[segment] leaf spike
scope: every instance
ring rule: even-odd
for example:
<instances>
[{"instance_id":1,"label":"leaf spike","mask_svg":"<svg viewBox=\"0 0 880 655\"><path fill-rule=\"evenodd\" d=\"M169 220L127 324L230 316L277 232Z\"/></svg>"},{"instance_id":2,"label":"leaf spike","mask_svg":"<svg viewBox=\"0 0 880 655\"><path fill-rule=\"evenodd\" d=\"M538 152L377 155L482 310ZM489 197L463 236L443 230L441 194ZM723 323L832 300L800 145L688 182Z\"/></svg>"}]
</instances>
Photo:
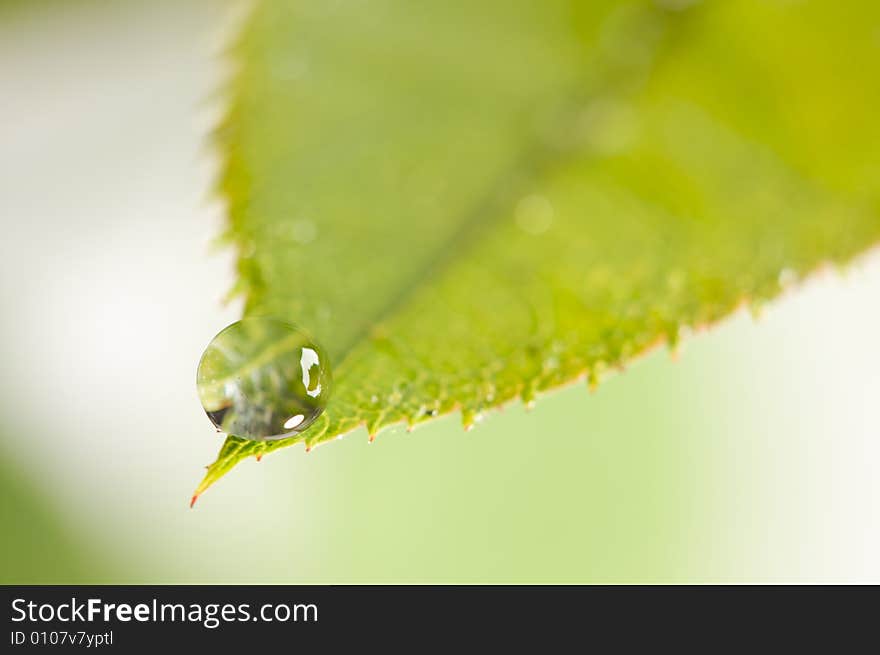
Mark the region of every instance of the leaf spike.
<instances>
[{"instance_id":1,"label":"leaf spike","mask_svg":"<svg viewBox=\"0 0 880 655\"><path fill-rule=\"evenodd\" d=\"M535 407L536 391L534 384L534 381L524 388L521 394L521 399L526 410L531 411Z\"/></svg>"},{"instance_id":2,"label":"leaf spike","mask_svg":"<svg viewBox=\"0 0 880 655\"><path fill-rule=\"evenodd\" d=\"M587 377L588 387L591 393L595 393L607 369L607 363L603 360L597 360L590 366Z\"/></svg>"},{"instance_id":3,"label":"leaf spike","mask_svg":"<svg viewBox=\"0 0 880 655\"><path fill-rule=\"evenodd\" d=\"M194 506L196 502L199 497L199 494L194 494L191 499L190 505L189 506L191 510Z\"/></svg>"},{"instance_id":4,"label":"leaf spike","mask_svg":"<svg viewBox=\"0 0 880 655\"><path fill-rule=\"evenodd\" d=\"M470 432L473 428L477 420L477 414L474 409L470 408L462 408L461 412L461 416L463 428L466 432Z\"/></svg>"},{"instance_id":5,"label":"leaf spike","mask_svg":"<svg viewBox=\"0 0 880 655\"><path fill-rule=\"evenodd\" d=\"M757 322L761 320L763 316L765 307L765 303L762 299L754 298L747 302L747 308L753 320Z\"/></svg>"},{"instance_id":6,"label":"leaf spike","mask_svg":"<svg viewBox=\"0 0 880 655\"><path fill-rule=\"evenodd\" d=\"M682 346L681 331L677 325L673 325L668 328L666 336L667 345L670 357L674 361L678 361L680 357Z\"/></svg>"}]
</instances>

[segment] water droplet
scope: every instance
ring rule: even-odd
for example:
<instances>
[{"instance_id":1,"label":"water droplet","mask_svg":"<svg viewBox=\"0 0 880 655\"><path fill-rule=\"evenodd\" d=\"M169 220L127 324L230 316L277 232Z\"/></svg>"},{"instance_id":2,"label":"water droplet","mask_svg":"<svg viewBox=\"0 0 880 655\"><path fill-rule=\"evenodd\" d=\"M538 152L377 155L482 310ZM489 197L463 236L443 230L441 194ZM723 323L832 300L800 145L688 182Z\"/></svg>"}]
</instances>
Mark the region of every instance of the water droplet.
<instances>
[{"instance_id":1,"label":"water droplet","mask_svg":"<svg viewBox=\"0 0 880 655\"><path fill-rule=\"evenodd\" d=\"M247 318L230 325L215 336L202 355L197 372L197 389L205 412L218 429L231 435L253 440L272 440L291 436L305 430L325 409L330 389L331 375L327 358L322 349L302 330L284 321L271 318Z\"/></svg>"},{"instance_id":2,"label":"water droplet","mask_svg":"<svg viewBox=\"0 0 880 655\"><path fill-rule=\"evenodd\" d=\"M290 58L278 61L272 68L272 72L278 79L286 81L292 81L301 79L307 76L310 68L308 59L304 57L290 57Z\"/></svg>"},{"instance_id":3,"label":"water droplet","mask_svg":"<svg viewBox=\"0 0 880 655\"><path fill-rule=\"evenodd\" d=\"M554 208L548 199L540 195L530 195L521 199L517 205L515 212L515 217L518 227L528 234L537 235L544 233L550 228L554 218Z\"/></svg>"},{"instance_id":4,"label":"water droplet","mask_svg":"<svg viewBox=\"0 0 880 655\"><path fill-rule=\"evenodd\" d=\"M317 227L313 221L306 219L300 219L292 222L290 229L293 240L300 244L304 245L314 242L318 235L318 231Z\"/></svg>"},{"instance_id":5,"label":"water droplet","mask_svg":"<svg viewBox=\"0 0 880 655\"><path fill-rule=\"evenodd\" d=\"M554 371L558 369L560 365L560 361L558 357L554 355L551 355L546 358L543 363L543 368L545 372Z\"/></svg>"},{"instance_id":6,"label":"water droplet","mask_svg":"<svg viewBox=\"0 0 880 655\"><path fill-rule=\"evenodd\" d=\"M578 129L579 135L585 144L600 155L611 155L620 154L631 146L637 137L638 126L635 111L627 104L619 100L608 98L600 98L595 100L585 108L579 122Z\"/></svg>"},{"instance_id":7,"label":"water droplet","mask_svg":"<svg viewBox=\"0 0 880 655\"><path fill-rule=\"evenodd\" d=\"M674 269L667 274L666 280L668 289L675 293L679 293L684 289L686 281L686 275L684 271L679 269Z\"/></svg>"}]
</instances>

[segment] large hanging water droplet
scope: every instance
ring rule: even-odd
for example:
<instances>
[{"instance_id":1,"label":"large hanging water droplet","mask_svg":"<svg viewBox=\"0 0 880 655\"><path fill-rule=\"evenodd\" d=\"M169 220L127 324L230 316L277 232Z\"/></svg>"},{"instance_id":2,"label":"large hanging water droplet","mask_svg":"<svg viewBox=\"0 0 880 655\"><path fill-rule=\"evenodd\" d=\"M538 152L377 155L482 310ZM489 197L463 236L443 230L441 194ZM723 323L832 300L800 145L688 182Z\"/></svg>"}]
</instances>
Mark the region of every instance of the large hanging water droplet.
<instances>
[{"instance_id":1,"label":"large hanging water droplet","mask_svg":"<svg viewBox=\"0 0 880 655\"><path fill-rule=\"evenodd\" d=\"M219 430L238 437L254 440L270 440L288 437L303 431L317 419L326 407L331 381L330 367L324 351L302 330L286 322L272 318L247 318L230 325L217 334L204 351L197 371L197 387L201 402L210 420Z\"/></svg>"}]
</instances>

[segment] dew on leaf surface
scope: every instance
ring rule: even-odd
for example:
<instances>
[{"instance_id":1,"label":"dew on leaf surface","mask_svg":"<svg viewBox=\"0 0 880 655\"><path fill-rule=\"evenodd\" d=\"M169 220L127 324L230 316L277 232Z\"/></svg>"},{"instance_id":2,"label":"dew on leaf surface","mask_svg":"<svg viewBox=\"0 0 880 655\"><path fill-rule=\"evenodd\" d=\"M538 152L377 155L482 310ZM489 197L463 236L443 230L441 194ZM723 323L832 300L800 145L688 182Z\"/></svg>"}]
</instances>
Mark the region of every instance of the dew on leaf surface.
<instances>
[{"instance_id":1,"label":"dew on leaf surface","mask_svg":"<svg viewBox=\"0 0 880 655\"><path fill-rule=\"evenodd\" d=\"M282 320L262 317L243 319L230 325L217 334L204 351L197 371L197 388L202 405L208 417L220 431L249 440L273 440L292 436L304 430L316 420L325 409L331 386L331 373L326 354L304 330Z\"/></svg>"}]
</instances>

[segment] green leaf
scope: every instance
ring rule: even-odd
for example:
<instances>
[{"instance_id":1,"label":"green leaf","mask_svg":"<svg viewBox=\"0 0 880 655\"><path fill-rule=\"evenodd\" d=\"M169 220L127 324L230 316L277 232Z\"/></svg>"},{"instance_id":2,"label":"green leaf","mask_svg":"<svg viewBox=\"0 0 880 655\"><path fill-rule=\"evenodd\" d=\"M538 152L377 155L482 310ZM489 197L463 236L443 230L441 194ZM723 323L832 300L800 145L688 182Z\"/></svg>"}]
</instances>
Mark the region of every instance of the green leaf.
<instances>
[{"instance_id":1,"label":"green leaf","mask_svg":"<svg viewBox=\"0 0 880 655\"><path fill-rule=\"evenodd\" d=\"M857 2L597 2L527 1L341 2L265 0L258 5L234 51L242 67L232 86L232 107L218 134L227 159L221 185L230 207L228 239L240 249L238 292L246 296L246 314L279 316L305 327L324 345L334 365L335 392L322 419L295 439L262 444L230 436L196 493L200 493L242 459L304 441L308 448L365 425L371 435L394 422L413 425L459 409L468 428L485 410L584 378L591 383L662 342L674 345L685 330L711 325L745 303L757 306L824 262L844 262L880 238L880 135L876 113L880 103L880 5L872 0Z\"/></svg>"}]
</instances>

